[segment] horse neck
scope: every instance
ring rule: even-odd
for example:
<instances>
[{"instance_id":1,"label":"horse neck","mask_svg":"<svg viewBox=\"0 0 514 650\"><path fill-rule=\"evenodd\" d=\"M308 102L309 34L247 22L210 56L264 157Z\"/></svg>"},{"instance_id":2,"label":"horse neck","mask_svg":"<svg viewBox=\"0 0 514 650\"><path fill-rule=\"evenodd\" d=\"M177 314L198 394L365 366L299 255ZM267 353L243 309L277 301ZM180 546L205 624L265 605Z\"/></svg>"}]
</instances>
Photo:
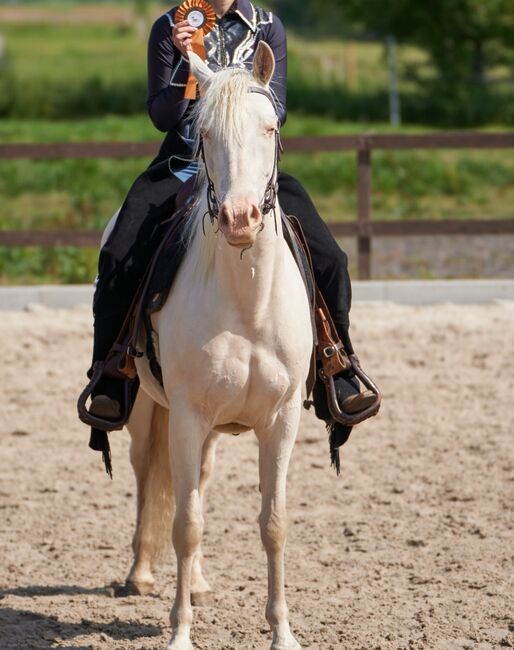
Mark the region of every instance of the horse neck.
<instances>
[{"instance_id":1,"label":"horse neck","mask_svg":"<svg viewBox=\"0 0 514 650\"><path fill-rule=\"evenodd\" d=\"M275 218L274 210L264 217L265 228L259 233L254 246L241 254L241 250L232 248L222 238L216 248L213 271L219 291L240 313L244 320L252 323L257 327L269 319L270 311L284 262L286 248L280 216L280 209L277 205ZM276 217L276 230L274 221Z\"/></svg>"}]
</instances>

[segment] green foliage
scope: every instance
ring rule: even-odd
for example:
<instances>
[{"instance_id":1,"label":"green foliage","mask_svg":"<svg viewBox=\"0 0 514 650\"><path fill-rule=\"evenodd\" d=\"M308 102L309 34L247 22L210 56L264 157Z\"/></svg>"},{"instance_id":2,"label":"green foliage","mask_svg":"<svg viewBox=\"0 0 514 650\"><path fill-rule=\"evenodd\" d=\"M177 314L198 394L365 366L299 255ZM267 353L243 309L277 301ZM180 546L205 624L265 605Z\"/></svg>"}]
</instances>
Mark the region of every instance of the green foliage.
<instances>
[{"instance_id":1,"label":"green foliage","mask_svg":"<svg viewBox=\"0 0 514 650\"><path fill-rule=\"evenodd\" d=\"M402 121L407 124L427 124L447 128L466 128L486 125L490 123L502 123L514 126L514 84L494 86L467 84L450 85L444 80L428 76L423 79L423 89L403 77L400 82ZM389 120L389 98L386 84L377 86L377 75L370 71L369 77L361 70L358 89L349 89L344 80L330 80L323 82L323 76L320 72L306 76L305 71L306 64L299 51L291 48L289 59L290 71L288 89L288 103L291 108L305 114L326 115L342 120L354 120L362 123Z\"/></svg>"},{"instance_id":2,"label":"green foliage","mask_svg":"<svg viewBox=\"0 0 514 650\"><path fill-rule=\"evenodd\" d=\"M358 32L383 38L393 35L401 41L415 44L428 52L438 73L439 82L445 82L446 86L454 85L485 84L487 74L496 66L508 66L511 71L514 64L514 3L510 0L432 0L426 3L415 0L388 0L386 7L381 0L312 0L307 5L306 15L313 14L325 17L324 26L331 31L330 25L350 24Z\"/></svg>"},{"instance_id":3,"label":"green foliage","mask_svg":"<svg viewBox=\"0 0 514 650\"><path fill-rule=\"evenodd\" d=\"M427 3L416 0L390 0L385 4L380 0L306 0L299 12L296 0L275 0L274 7L285 19L286 24L298 27L308 40L318 33L345 36L351 35L384 40L392 34L402 43L414 44L428 54L432 75L426 64L415 63L402 66L401 81L410 80L414 90L401 93L403 119L409 122L429 122L447 126L472 126L499 119L509 124L513 123L514 85L512 81L514 70L514 2L510 0L431 0ZM387 108L387 85L378 90L354 94L344 87L337 87L316 97L309 87L306 103L316 111L326 105L331 114L353 119L384 119ZM293 106L302 95L302 85L297 74L293 74L291 80Z\"/></svg>"},{"instance_id":4,"label":"green foliage","mask_svg":"<svg viewBox=\"0 0 514 650\"><path fill-rule=\"evenodd\" d=\"M60 248L16 248L0 246L0 284L55 283L73 284L88 283L95 277L97 261L97 251L88 249L78 249L70 247Z\"/></svg>"},{"instance_id":5,"label":"green foliage","mask_svg":"<svg viewBox=\"0 0 514 650\"><path fill-rule=\"evenodd\" d=\"M470 77L482 83L486 65L510 64L514 63L514 5L511 0L433 0L429 3L416 0L389 0L386 11L380 0L367 0L366 4L360 0L328 0L341 8L347 16L366 30L384 36L391 34L402 40L418 44L429 52L441 76L453 78ZM321 6L321 0L313 0L316 5Z\"/></svg>"}]
</instances>

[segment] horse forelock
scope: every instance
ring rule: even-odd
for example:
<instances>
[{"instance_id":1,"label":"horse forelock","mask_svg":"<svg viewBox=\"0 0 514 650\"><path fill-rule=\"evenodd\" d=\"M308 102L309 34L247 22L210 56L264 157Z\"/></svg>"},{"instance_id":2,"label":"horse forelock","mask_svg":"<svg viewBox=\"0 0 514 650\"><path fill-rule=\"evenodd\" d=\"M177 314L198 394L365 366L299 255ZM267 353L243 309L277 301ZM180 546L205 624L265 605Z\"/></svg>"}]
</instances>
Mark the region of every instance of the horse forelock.
<instances>
[{"instance_id":1,"label":"horse forelock","mask_svg":"<svg viewBox=\"0 0 514 650\"><path fill-rule=\"evenodd\" d=\"M229 67L214 74L208 83L203 96L197 104L193 112L193 118L194 130L198 139L202 130L211 131L224 142L229 144L233 141L240 143L245 129L248 125L249 114L248 89L258 83L252 74L244 68L234 67Z\"/></svg>"}]
</instances>

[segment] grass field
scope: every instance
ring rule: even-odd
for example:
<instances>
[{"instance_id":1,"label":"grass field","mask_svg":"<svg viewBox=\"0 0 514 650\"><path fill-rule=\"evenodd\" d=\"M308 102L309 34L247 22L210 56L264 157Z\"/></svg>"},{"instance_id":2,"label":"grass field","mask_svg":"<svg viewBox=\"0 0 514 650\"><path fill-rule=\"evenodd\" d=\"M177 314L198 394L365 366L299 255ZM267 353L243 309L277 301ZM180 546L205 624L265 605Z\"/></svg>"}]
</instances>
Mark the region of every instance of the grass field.
<instances>
[{"instance_id":1,"label":"grass field","mask_svg":"<svg viewBox=\"0 0 514 650\"><path fill-rule=\"evenodd\" d=\"M124 24L3 24L0 29L7 42L7 56L0 70L0 115L12 115L0 119L0 142L32 142L163 139L145 113L146 43ZM514 152L395 152L373 154L373 212L376 219L451 218L501 218L513 216L514 194ZM123 200L130 186L149 161L142 159L112 160L0 161L0 229L65 228L101 229ZM335 119L329 105L324 115L313 114L310 102L331 96L332 88L343 88L351 99L382 93L388 81L382 46L374 44L347 45L336 41L309 43L290 37L290 70L292 106L283 136L391 131L386 122L366 121L366 110L353 121ZM282 167L303 181L326 220L353 220L356 210L356 170L354 154L285 155ZM95 251L0 249L0 282L15 282L60 280L68 282L89 281L95 275ZM421 52L412 48L401 50L402 62L423 64L428 79L431 73ZM428 126L403 126L401 132L430 130ZM414 90L405 79L400 87L405 94ZM373 111L387 117L386 104ZM305 103L298 96L303 88ZM344 72L340 61L346 61Z\"/></svg>"}]
</instances>

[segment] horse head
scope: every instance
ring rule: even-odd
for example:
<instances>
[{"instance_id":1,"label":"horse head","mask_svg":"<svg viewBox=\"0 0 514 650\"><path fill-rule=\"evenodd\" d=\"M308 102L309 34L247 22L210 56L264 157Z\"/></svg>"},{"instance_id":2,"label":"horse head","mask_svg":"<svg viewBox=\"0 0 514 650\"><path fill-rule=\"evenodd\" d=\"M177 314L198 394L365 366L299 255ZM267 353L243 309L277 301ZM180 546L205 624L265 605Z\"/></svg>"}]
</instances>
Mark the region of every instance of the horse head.
<instances>
[{"instance_id":1,"label":"horse head","mask_svg":"<svg viewBox=\"0 0 514 650\"><path fill-rule=\"evenodd\" d=\"M191 70L199 83L202 96L196 108L194 120L204 163L209 193L209 210L212 218L217 218L219 229L230 246L244 248L252 246L264 226L263 217L274 207L276 195L275 191L279 142L278 133L279 125L272 94L269 85L275 66L273 52L267 44L260 42L255 56L252 73L245 69L232 67L218 72L211 71L201 58L191 52L189 56Z\"/></svg>"}]
</instances>

